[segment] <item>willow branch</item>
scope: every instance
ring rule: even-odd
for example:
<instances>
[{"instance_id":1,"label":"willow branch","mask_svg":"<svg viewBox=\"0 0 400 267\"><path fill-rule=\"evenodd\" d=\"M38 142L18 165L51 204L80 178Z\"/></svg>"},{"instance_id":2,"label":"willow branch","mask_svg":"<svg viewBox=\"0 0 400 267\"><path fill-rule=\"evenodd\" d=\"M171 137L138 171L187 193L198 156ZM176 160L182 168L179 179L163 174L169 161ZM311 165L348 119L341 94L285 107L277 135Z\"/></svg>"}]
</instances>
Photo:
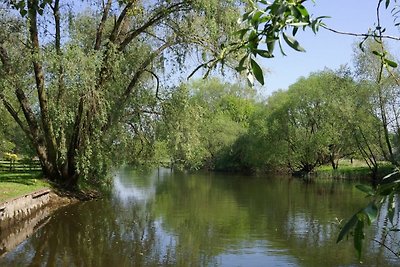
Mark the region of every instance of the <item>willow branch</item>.
<instances>
[{"instance_id":1,"label":"willow branch","mask_svg":"<svg viewBox=\"0 0 400 267\"><path fill-rule=\"evenodd\" d=\"M17 123L29 139L32 141L34 140L29 130L20 118L17 111L15 109L11 104L10 102L6 100L3 94L0 94L0 98L3 102L4 105L7 110Z\"/></svg>"},{"instance_id":2,"label":"willow branch","mask_svg":"<svg viewBox=\"0 0 400 267\"><path fill-rule=\"evenodd\" d=\"M149 70L146 69L145 71L151 74L156 80L156 98L159 100L161 100L158 95L159 91L160 80L159 78L153 71Z\"/></svg>"},{"instance_id":3,"label":"willow branch","mask_svg":"<svg viewBox=\"0 0 400 267\"><path fill-rule=\"evenodd\" d=\"M142 62L142 63L131 79L130 83L128 85L115 104L115 108L117 112L111 113L106 124L103 128L103 131L109 128L112 124L116 118L118 113L119 112L124 109L125 106L135 87L139 81L142 75L146 71L146 69L156 57L160 55L164 50L170 47L176 43L165 43L149 55L146 60Z\"/></svg>"},{"instance_id":4,"label":"willow branch","mask_svg":"<svg viewBox=\"0 0 400 267\"><path fill-rule=\"evenodd\" d=\"M168 16L169 14L182 10L187 6L185 2L181 2L172 5L168 7L162 8L155 14L146 22L141 26L130 33L122 42L119 47L119 50L122 51L133 39L139 35L144 32L150 27L154 25L164 18Z\"/></svg>"},{"instance_id":5,"label":"willow branch","mask_svg":"<svg viewBox=\"0 0 400 267\"><path fill-rule=\"evenodd\" d=\"M113 0L108 0L107 3L104 8L103 11L102 17L96 33L96 39L94 48L95 50L99 50L100 48L102 37L103 32L106 21L111 7L112 1Z\"/></svg>"},{"instance_id":6,"label":"willow branch","mask_svg":"<svg viewBox=\"0 0 400 267\"><path fill-rule=\"evenodd\" d=\"M120 28L130 8L132 7L133 3L134 2L129 2L122 11L115 23L112 31L110 35L109 39L111 43L114 43L117 38L119 34Z\"/></svg>"},{"instance_id":7,"label":"willow branch","mask_svg":"<svg viewBox=\"0 0 400 267\"><path fill-rule=\"evenodd\" d=\"M367 38L370 37L377 37L377 35L376 34L368 33L357 33L341 31L333 29L325 25L323 25L319 26L325 29L334 33L343 35L359 37ZM381 35L380 37L384 39L388 39L400 41L400 37L398 37L390 35Z\"/></svg>"}]
</instances>

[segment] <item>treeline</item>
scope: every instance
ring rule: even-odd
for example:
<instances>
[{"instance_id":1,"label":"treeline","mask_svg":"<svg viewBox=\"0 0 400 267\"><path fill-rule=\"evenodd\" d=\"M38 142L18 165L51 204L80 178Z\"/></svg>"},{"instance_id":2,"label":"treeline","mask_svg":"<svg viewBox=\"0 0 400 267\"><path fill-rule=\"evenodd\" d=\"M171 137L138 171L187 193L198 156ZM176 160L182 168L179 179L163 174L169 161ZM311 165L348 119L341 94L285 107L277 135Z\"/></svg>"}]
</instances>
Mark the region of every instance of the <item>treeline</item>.
<instances>
[{"instance_id":1,"label":"treeline","mask_svg":"<svg viewBox=\"0 0 400 267\"><path fill-rule=\"evenodd\" d=\"M110 165L124 162L131 164L163 164L179 169L195 170L200 169L227 171L244 171L249 172L274 170L287 171L297 175L311 172L320 165L330 164L334 170L338 167L339 159L361 159L367 163L373 175L377 173L380 162L389 161L396 166L399 159L399 141L400 127L397 101L399 96L397 86L389 79L381 86L368 79L362 79L346 67L335 71L327 69L300 79L286 90L277 91L263 100L254 88L249 87L245 84L224 82L217 78L198 80L183 84L159 96L159 102L151 101L151 97L144 94L140 105L132 106L132 112L136 116L125 116L119 131L114 133L113 144L110 148ZM17 151L24 148L23 154L30 154L21 134L12 133L13 125L8 122L3 129L3 145L10 144L2 147L2 151Z\"/></svg>"},{"instance_id":2,"label":"treeline","mask_svg":"<svg viewBox=\"0 0 400 267\"><path fill-rule=\"evenodd\" d=\"M333 169L338 168L339 159L343 158L364 160L371 170L372 174L376 174L381 161L388 161L396 165L399 158L399 136L400 132L396 102L398 88L388 81L382 86L365 79L359 79L348 69L344 67L336 71L325 70L300 79L286 90L276 91L262 103L254 90L244 85L225 83L217 79L201 80L179 86L163 104L160 110L161 118L154 127L153 141L148 142L152 157L159 162L170 162L173 167L181 169L205 169L231 171L284 170L296 174L310 173L318 166L329 163ZM135 161L141 158L136 154Z\"/></svg>"}]
</instances>

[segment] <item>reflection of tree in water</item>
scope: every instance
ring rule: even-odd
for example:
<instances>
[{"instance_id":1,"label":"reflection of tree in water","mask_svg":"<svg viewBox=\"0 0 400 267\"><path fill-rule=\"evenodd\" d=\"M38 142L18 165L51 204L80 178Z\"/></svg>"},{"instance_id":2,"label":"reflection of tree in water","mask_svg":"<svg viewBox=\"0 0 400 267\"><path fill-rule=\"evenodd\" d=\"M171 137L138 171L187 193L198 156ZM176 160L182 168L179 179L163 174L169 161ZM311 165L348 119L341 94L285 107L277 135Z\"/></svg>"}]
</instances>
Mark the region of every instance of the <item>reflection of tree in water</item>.
<instances>
[{"instance_id":1,"label":"reflection of tree in water","mask_svg":"<svg viewBox=\"0 0 400 267\"><path fill-rule=\"evenodd\" d=\"M128 266L152 266L169 265L170 258L161 256L162 250L157 235L154 219L150 212L151 205L145 206L133 203L126 209L109 201L101 200L81 204L58 211L47 226L36 233L34 238L28 240L23 248L0 260L0 265L13 266Z\"/></svg>"},{"instance_id":2,"label":"reflection of tree in water","mask_svg":"<svg viewBox=\"0 0 400 267\"><path fill-rule=\"evenodd\" d=\"M250 220L256 228L259 223L266 230L269 240L281 240L273 246L289 249L290 254L301 260L304 267L321 263L334 266L353 264L357 262L356 255L351 243L335 244L339 230L334 218L347 218L352 211L360 209L366 201L364 195L352 185L345 182L329 181L320 181L310 184L295 180L289 182L285 179L268 181L269 186L260 186L259 182L251 183L246 183L246 186L237 191L239 200L246 199L239 194L260 196L264 199L250 200L253 204L240 203L244 205L254 207L258 205L257 209L251 209L253 214ZM372 250L374 229L369 229L366 239L371 249L366 248L363 261L374 266L388 266L393 265L393 256L390 260L386 254L381 256L382 248ZM257 213L260 209L263 213L265 220L257 221Z\"/></svg>"},{"instance_id":3,"label":"reflection of tree in water","mask_svg":"<svg viewBox=\"0 0 400 267\"><path fill-rule=\"evenodd\" d=\"M247 223L245 214L240 215L243 211L239 210L229 190L223 190L219 187L215 188L213 182L209 177L192 175L188 176L175 174L173 178L164 180L157 184L155 204L155 214L162 219L162 226L164 230L175 237L174 251L177 266L204 266L217 265L217 256L223 252L229 246L239 243L243 240Z\"/></svg>"},{"instance_id":4,"label":"reflection of tree in water","mask_svg":"<svg viewBox=\"0 0 400 267\"><path fill-rule=\"evenodd\" d=\"M298 180L278 179L228 179L204 177L193 175L182 177L176 176L172 179L167 179L158 184L157 189L155 206L156 214L162 218L164 223L163 227L169 232L177 236L177 247L184 247L193 253L189 257L185 258L186 262L201 262L202 257L208 257L209 262L216 261L219 255L233 250L241 254L242 244L259 244L258 240L266 241L265 253L269 253L269 246L273 250L283 251L299 260L299 265L310 266L322 264L333 266L352 264L357 262L356 256L352 247L352 243L336 244L336 238L339 230L334 218L346 218L350 213L363 205L364 197L354 186L345 183L331 182L305 184ZM378 257L379 251L375 250L365 255L364 261L375 265L386 266L391 264L383 257Z\"/></svg>"},{"instance_id":5,"label":"reflection of tree in water","mask_svg":"<svg viewBox=\"0 0 400 267\"><path fill-rule=\"evenodd\" d=\"M343 266L356 264L356 258L351 242L335 244L338 228L331 222L336 218L346 218L355 210L364 204L365 200L361 194L351 186L341 183L320 183L304 184L298 180L278 179L261 179L203 175L164 175L153 177L151 183L129 178L130 173L125 173L124 190L138 182L144 191L152 192L151 196L143 199L129 196L125 199L116 197L109 200L100 200L83 203L60 210L53 216L50 222L16 250L0 260L0 266L175 266L211 266L221 264L221 255L236 254L240 256L246 253L258 253L261 259L266 259L271 254L278 257L291 257L290 263L306 266ZM389 265L381 251L366 253L365 266L382 266ZM154 183L156 188L152 189Z\"/></svg>"}]
</instances>

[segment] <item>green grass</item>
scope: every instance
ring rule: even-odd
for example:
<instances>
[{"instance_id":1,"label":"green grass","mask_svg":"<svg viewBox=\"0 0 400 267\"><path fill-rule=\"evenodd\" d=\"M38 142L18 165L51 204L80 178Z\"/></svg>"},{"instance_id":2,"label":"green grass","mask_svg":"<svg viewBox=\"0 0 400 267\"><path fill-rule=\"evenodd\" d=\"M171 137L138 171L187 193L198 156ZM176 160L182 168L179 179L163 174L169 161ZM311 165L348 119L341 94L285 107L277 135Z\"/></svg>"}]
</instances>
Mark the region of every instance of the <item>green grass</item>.
<instances>
[{"instance_id":1,"label":"green grass","mask_svg":"<svg viewBox=\"0 0 400 267\"><path fill-rule=\"evenodd\" d=\"M319 166L315 171L315 175L318 177L343 178L370 178L371 172L369 168L365 162L360 160L353 160L353 163L346 159L339 160L338 170L333 170L331 165L327 165ZM378 177L382 177L394 170L393 169L393 166L388 162L379 162Z\"/></svg>"},{"instance_id":2,"label":"green grass","mask_svg":"<svg viewBox=\"0 0 400 267\"><path fill-rule=\"evenodd\" d=\"M4 202L4 201L18 197L47 187L48 188L52 186L42 178L41 172L33 171L31 172L18 173L8 172L0 172L0 202Z\"/></svg>"}]
</instances>

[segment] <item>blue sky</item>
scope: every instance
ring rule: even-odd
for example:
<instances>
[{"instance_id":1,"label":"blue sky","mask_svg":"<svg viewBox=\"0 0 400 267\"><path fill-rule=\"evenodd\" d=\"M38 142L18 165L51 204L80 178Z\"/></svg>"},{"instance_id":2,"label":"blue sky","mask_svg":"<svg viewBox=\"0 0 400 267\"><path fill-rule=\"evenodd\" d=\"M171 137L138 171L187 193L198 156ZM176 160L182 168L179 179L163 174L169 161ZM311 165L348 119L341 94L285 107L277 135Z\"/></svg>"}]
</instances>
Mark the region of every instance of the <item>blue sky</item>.
<instances>
[{"instance_id":1,"label":"blue sky","mask_svg":"<svg viewBox=\"0 0 400 267\"><path fill-rule=\"evenodd\" d=\"M316 36L309 29L305 32L299 32L296 37L302 46L306 49L306 53L300 53L287 48L284 50L288 56L284 57L277 53L273 59L265 59L260 62L264 69L268 69L270 72L265 74L265 84L260 91L264 95L268 95L272 92L278 89L287 89L289 85L293 83L302 76L307 76L312 72L322 70L326 67L333 69L337 69L341 64L352 64L353 45L362 40L354 37L335 34L324 29L320 29ZM333 1L323 0L316 0L314 5L310 0L307 6L309 11L314 17L322 15L331 16L324 22L331 28L347 32L366 33L369 28L373 28L376 21L376 7L378 0L337 0ZM389 27L394 24L393 19L390 13L391 7L387 11L382 8L382 25L387 28L386 34L400 36L400 32L397 28ZM400 45L390 44L391 53L399 55L399 49Z\"/></svg>"}]
</instances>

